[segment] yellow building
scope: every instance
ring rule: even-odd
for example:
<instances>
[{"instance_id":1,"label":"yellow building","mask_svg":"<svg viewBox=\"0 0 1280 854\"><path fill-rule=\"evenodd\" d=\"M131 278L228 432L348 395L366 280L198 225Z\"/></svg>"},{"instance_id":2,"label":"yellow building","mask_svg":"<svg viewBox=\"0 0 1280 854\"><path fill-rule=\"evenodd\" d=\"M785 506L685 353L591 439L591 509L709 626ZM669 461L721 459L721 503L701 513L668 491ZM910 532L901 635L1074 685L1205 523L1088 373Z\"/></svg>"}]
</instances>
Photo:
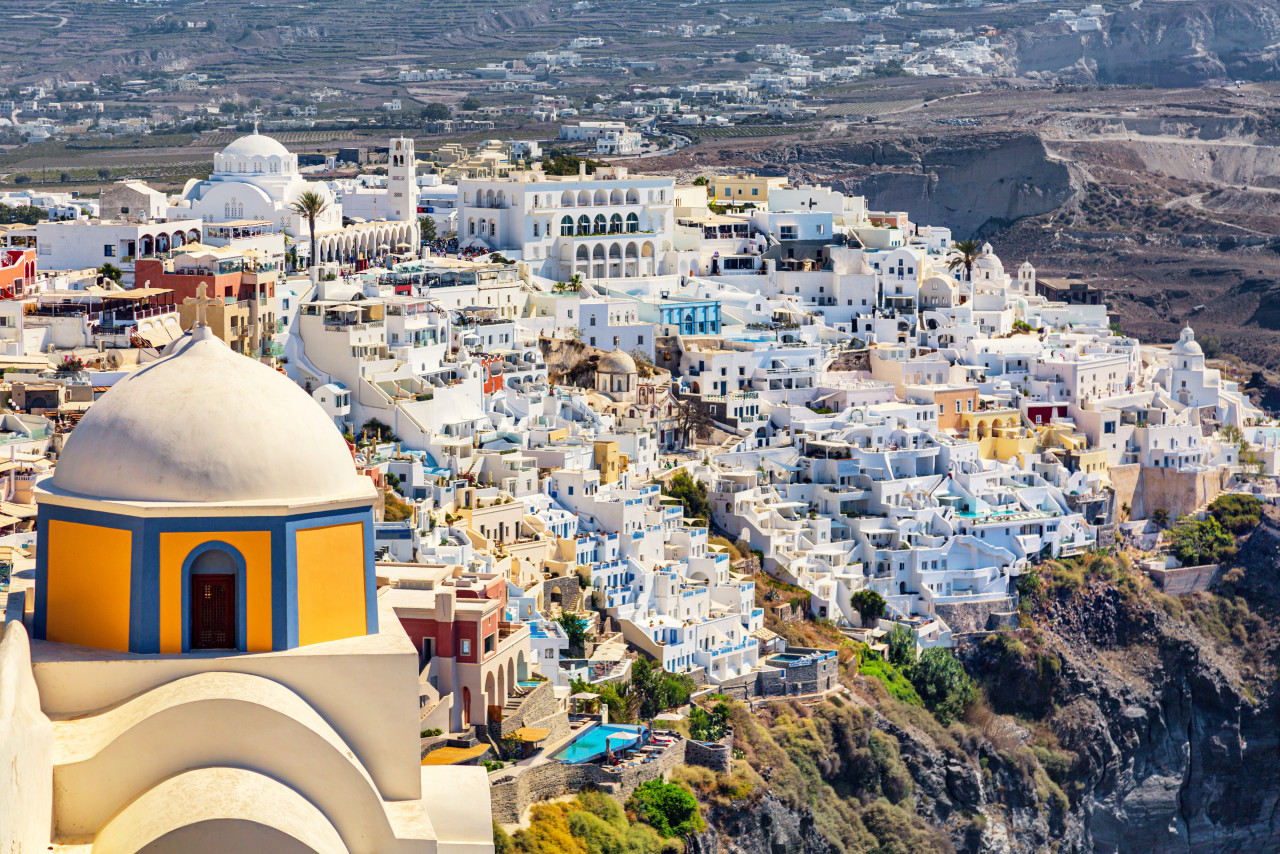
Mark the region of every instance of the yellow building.
<instances>
[{"instance_id":1,"label":"yellow building","mask_svg":"<svg viewBox=\"0 0 1280 854\"><path fill-rule=\"evenodd\" d=\"M120 381L91 408L67 442L54 475L36 486L39 515L36 578L11 593L0 658L0 851L45 851L57 846L82 846L85 852L402 852L492 851L487 782L480 768L423 769L419 762L418 654L392 611L377 595L372 553L374 486L357 473L348 447L321 409L299 387L257 361L235 354L203 324L168 347L164 357Z\"/></svg>"},{"instance_id":2,"label":"yellow building","mask_svg":"<svg viewBox=\"0 0 1280 854\"><path fill-rule=\"evenodd\" d=\"M707 188L710 201L720 204L753 204L759 206L767 206L770 190L787 186L787 178L740 174L732 176L716 176L707 178Z\"/></svg>"}]
</instances>

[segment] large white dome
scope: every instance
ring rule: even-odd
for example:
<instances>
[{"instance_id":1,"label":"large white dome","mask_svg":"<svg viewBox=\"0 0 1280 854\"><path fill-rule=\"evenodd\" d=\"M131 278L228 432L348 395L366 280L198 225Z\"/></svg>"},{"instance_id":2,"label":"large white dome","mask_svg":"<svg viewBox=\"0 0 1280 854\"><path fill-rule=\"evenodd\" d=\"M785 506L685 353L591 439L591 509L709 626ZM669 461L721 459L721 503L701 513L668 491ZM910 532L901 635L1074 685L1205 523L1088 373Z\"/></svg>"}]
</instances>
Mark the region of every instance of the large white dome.
<instances>
[{"instance_id":1,"label":"large white dome","mask_svg":"<svg viewBox=\"0 0 1280 854\"><path fill-rule=\"evenodd\" d=\"M173 353L117 382L88 412L68 439L51 482L52 489L101 499L155 502L265 502L373 498L373 482L357 473L346 442L320 407L296 384L260 362L233 352L206 327L200 327L173 345Z\"/></svg>"},{"instance_id":2,"label":"large white dome","mask_svg":"<svg viewBox=\"0 0 1280 854\"><path fill-rule=\"evenodd\" d=\"M289 155L287 148L275 139L255 133L236 139L221 151L222 155L236 158L269 157L273 156L284 157Z\"/></svg>"}]
</instances>

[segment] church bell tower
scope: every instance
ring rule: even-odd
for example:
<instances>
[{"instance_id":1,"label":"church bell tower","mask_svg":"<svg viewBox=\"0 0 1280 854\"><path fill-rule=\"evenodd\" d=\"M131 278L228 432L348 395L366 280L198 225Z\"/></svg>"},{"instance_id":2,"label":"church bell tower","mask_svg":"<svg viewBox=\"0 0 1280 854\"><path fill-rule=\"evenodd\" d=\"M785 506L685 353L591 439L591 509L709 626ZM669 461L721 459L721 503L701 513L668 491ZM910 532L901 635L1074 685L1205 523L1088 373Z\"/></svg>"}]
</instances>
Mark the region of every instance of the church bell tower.
<instances>
[{"instance_id":1,"label":"church bell tower","mask_svg":"<svg viewBox=\"0 0 1280 854\"><path fill-rule=\"evenodd\" d=\"M388 167L388 218L404 222L415 222L417 218L418 187L416 181L416 161L413 138L400 138L390 139Z\"/></svg>"}]
</instances>

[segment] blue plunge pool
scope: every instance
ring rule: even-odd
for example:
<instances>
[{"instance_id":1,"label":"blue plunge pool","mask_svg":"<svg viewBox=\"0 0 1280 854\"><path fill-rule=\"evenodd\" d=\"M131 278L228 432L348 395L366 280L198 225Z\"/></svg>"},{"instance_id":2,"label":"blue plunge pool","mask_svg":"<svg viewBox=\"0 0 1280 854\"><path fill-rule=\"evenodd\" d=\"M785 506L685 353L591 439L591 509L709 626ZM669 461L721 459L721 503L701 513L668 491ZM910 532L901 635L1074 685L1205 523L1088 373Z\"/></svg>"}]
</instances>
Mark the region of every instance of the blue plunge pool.
<instances>
[{"instance_id":1,"label":"blue plunge pool","mask_svg":"<svg viewBox=\"0 0 1280 854\"><path fill-rule=\"evenodd\" d=\"M610 748L615 752L638 744L642 738L643 728L635 725L597 725L585 731L551 757L567 764L579 764L605 755L607 739Z\"/></svg>"}]
</instances>

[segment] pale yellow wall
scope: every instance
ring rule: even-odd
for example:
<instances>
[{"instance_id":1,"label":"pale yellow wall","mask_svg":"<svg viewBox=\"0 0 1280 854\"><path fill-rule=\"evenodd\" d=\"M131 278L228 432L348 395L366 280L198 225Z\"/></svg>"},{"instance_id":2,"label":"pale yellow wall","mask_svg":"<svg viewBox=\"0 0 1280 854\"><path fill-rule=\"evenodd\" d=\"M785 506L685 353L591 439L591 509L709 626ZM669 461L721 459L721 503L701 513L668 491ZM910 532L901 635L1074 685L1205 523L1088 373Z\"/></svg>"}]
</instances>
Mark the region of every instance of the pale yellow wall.
<instances>
[{"instance_id":1,"label":"pale yellow wall","mask_svg":"<svg viewBox=\"0 0 1280 854\"><path fill-rule=\"evenodd\" d=\"M46 640L125 651L129 648L132 535L130 531L51 519L46 540L48 578Z\"/></svg>"},{"instance_id":2,"label":"pale yellow wall","mask_svg":"<svg viewBox=\"0 0 1280 854\"><path fill-rule=\"evenodd\" d=\"M354 522L339 525L299 530L296 535L297 593L298 605L298 641L304 645L363 635L367 632L365 589L365 556L363 523Z\"/></svg>"}]
</instances>

